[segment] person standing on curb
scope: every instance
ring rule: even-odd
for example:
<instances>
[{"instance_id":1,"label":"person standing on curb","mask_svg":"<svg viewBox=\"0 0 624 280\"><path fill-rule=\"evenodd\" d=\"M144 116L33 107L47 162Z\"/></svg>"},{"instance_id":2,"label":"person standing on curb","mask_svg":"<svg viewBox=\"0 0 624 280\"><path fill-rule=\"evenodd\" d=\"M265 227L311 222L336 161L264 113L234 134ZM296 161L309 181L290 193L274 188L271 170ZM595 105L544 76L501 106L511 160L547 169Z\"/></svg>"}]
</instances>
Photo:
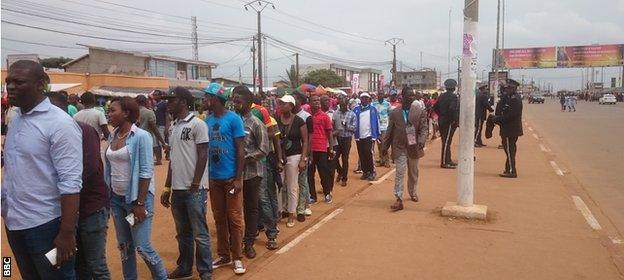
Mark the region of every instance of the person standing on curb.
<instances>
[{"instance_id":1,"label":"person standing on curb","mask_svg":"<svg viewBox=\"0 0 624 280\"><path fill-rule=\"evenodd\" d=\"M499 176L507 178L517 178L516 159L516 144L518 137L523 135L522 122L522 101L521 96L516 92L519 84L516 80L508 79L504 90L506 97L504 103L500 104L501 108L501 115L493 117L493 122L500 125L500 135L502 139L506 156L505 171L501 174Z\"/></svg>"},{"instance_id":2,"label":"person standing on curb","mask_svg":"<svg viewBox=\"0 0 624 280\"><path fill-rule=\"evenodd\" d=\"M408 189L411 201L418 202L417 190L418 176L418 159L424 156L424 146L428 136L427 114L427 110L414 101L414 90L408 87L403 89L402 94L403 105L392 110L389 117L389 124L382 151L386 156L391 145L392 147L392 156L396 165L396 172L394 192L396 199L395 203L389 207L394 211L398 211L404 208L402 200L404 185L404 178L407 169L408 177Z\"/></svg>"},{"instance_id":3,"label":"person standing on curb","mask_svg":"<svg viewBox=\"0 0 624 280\"><path fill-rule=\"evenodd\" d=\"M433 109L438 116L439 128L442 139L441 152L441 168L450 169L455 169L458 164L451 160L451 148L453 136L458 126L459 120L459 104L458 97L455 93L457 82L453 79L447 79L444 83L446 90L438 99L433 108Z\"/></svg>"},{"instance_id":4,"label":"person standing on curb","mask_svg":"<svg viewBox=\"0 0 624 280\"><path fill-rule=\"evenodd\" d=\"M212 113L205 119L209 134L209 143L208 147L209 165L210 201L217 232L217 250L218 258L213 261L213 269L231 264L233 259L233 269L235 274L243 274L247 271L242 262L243 216L242 211L243 197L242 193L245 152L245 132L242 119L235 113L226 109L225 105L228 99L228 95L219 83L211 83L204 91L206 95L204 101L205 106Z\"/></svg>"},{"instance_id":5,"label":"person standing on curb","mask_svg":"<svg viewBox=\"0 0 624 280\"><path fill-rule=\"evenodd\" d=\"M332 203L333 199L332 190L333 192L333 180L331 176L330 160L334 157L333 148L330 144L331 140L332 125L331 120L327 114L321 110L321 103L319 95L313 95L310 99L310 103L311 107L313 124L313 132L311 138L312 164L307 177L314 179L314 175L317 169L318 170L321 183L323 189L324 199L325 203ZM315 180L309 180L311 197L316 200Z\"/></svg>"},{"instance_id":6,"label":"person standing on curb","mask_svg":"<svg viewBox=\"0 0 624 280\"><path fill-rule=\"evenodd\" d=\"M310 189L309 190L310 181L308 177L308 171L310 167L311 149L311 139L313 131L313 124L311 115L300 107L306 103L306 96L300 92L296 91L292 94L295 99L296 103L293 113L305 121L308 132L308 149L307 154L309 158L302 155L302 159L306 164L305 170L301 171L299 175L299 184L300 188L299 193L299 200L297 208L297 221L304 222L306 216L310 216L312 212L310 208L310 204L316 203L316 200L311 198Z\"/></svg>"},{"instance_id":7,"label":"person standing on curb","mask_svg":"<svg viewBox=\"0 0 624 280\"><path fill-rule=\"evenodd\" d=\"M38 62L19 60L10 66L5 80L9 103L13 106L19 107L20 112L11 120L5 141L4 157L5 163L2 181L1 202L2 215L8 242L15 257L21 276L25 279L72 279L76 277L74 268L76 241L76 227L79 215L79 205L83 168L82 133L79 126L65 111L54 106L44 94L50 79ZM51 265L42 255L57 248L56 266Z\"/></svg>"},{"instance_id":8,"label":"person standing on curb","mask_svg":"<svg viewBox=\"0 0 624 280\"><path fill-rule=\"evenodd\" d=\"M175 87L170 95L162 97L168 100L167 105L168 111L174 119L170 127L169 137L170 145L170 160L164 190L160 197L161 203L164 207L171 209L176 229L176 238L178 242L179 255L176 262L177 266L168 276L169 279L186 279L192 276L194 258L201 280L211 279L213 270L210 237L206 220L208 191L207 161L208 157L208 129L205 123L188 110L194 102L194 98L188 90L182 87Z\"/></svg>"},{"instance_id":9,"label":"person standing on curb","mask_svg":"<svg viewBox=\"0 0 624 280\"><path fill-rule=\"evenodd\" d=\"M371 100L371 95L367 92L360 93L361 105L357 106L353 111L356 117L356 127L355 136L358 152L363 173L361 180L374 181L376 177L375 168L373 160L372 145L380 138L379 121L379 116L375 107L370 104Z\"/></svg>"},{"instance_id":10,"label":"person standing on curb","mask_svg":"<svg viewBox=\"0 0 624 280\"><path fill-rule=\"evenodd\" d=\"M254 247L256 235L258 229L259 213L259 191L262 178L264 175L264 161L270 150L267 130L262 121L250 113L250 109L254 99L253 94L247 87L236 87L233 92L233 104L237 112L241 117L244 123L245 139L245 144L244 149L245 153L243 179L243 198L245 227L244 242L244 253L247 258L251 259L255 258L256 254ZM276 246L276 240L273 238L268 241Z\"/></svg>"}]
</instances>

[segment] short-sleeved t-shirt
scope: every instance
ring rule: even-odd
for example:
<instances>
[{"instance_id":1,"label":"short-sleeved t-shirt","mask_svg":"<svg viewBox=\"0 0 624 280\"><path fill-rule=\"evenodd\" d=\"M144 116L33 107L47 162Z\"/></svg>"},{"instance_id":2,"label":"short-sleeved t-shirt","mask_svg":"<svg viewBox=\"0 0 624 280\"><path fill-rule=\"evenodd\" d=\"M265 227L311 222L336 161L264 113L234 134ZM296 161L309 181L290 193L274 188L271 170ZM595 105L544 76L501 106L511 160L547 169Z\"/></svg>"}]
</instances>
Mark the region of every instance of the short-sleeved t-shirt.
<instances>
[{"instance_id":1,"label":"short-sleeved t-shirt","mask_svg":"<svg viewBox=\"0 0 624 280\"><path fill-rule=\"evenodd\" d=\"M220 118L211 113L206 119L209 136L209 177L213 180L228 180L236 177L236 150L235 139L245 137L244 125L240 116L231 111L227 111Z\"/></svg>"},{"instance_id":2,"label":"short-sleeved t-shirt","mask_svg":"<svg viewBox=\"0 0 624 280\"><path fill-rule=\"evenodd\" d=\"M295 155L302 154L302 136L300 131L301 127L306 125L305 121L298 116L295 115L290 125L286 125L282 123L281 119L282 118L278 119L278 124L279 130L281 134L286 139L281 142L286 147L282 147L285 152L285 156L290 156Z\"/></svg>"},{"instance_id":3,"label":"short-sleeved t-shirt","mask_svg":"<svg viewBox=\"0 0 624 280\"><path fill-rule=\"evenodd\" d=\"M250 113L256 117L261 120L263 124L265 124L266 128L271 126L271 118L269 113L267 109L264 107L260 105L256 104L252 104Z\"/></svg>"},{"instance_id":4,"label":"short-sleeved t-shirt","mask_svg":"<svg viewBox=\"0 0 624 280\"><path fill-rule=\"evenodd\" d=\"M305 121L306 125L308 129L308 133L311 135L313 131L313 122L310 113L309 113L304 110L301 110L295 114Z\"/></svg>"},{"instance_id":5,"label":"short-sleeved t-shirt","mask_svg":"<svg viewBox=\"0 0 624 280\"><path fill-rule=\"evenodd\" d=\"M209 141L207 124L196 117L191 112L186 118L179 120L175 120L172 124L169 130L169 136L171 167L171 186L173 190L189 190L194 177L196 167L197 155L197 145L210 142ZM208 164L200 183L200 188L208 188Z\"/></svg>"},{"instance_id":6,"label":"short-sleeved t-shirt","mask_svg":"<svg viewBox=\"0 0 624 280\"><path fill-rule=\"evenodd\" d=\"M104 135L101 126L103 125L107 125L107 120L103 112L95 108L89 108L80 111L73 116L74 120L85 123L89 125L95 129L98 133L100 138Z\"/></svg>"},{"instance_id":7,"label":"short-sleeved t-shirt","mask_svg":"<svg viewBox=\"0 0 624 280\"><path fill-rule=\"evenodd\" d=\"M330 132L332 128L332 123L329 117L325 112L319 110L314 112L312 116L313 126L313 131L311 139L311 150L317 152L327 152L328 144L327 137Z\"/></svg>"}]
</instances>

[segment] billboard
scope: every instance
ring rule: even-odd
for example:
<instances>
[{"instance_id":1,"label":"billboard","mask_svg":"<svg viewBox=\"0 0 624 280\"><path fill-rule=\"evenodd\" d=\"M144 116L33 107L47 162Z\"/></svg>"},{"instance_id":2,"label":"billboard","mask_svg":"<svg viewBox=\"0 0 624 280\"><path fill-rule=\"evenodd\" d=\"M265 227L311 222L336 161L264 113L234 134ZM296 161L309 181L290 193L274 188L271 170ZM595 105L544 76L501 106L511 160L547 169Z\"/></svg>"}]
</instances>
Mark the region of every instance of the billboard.
<instances>
[{"instance_id":1,"label":"billboard","mask_svg":"<svg viewBox=\"0 0 624 280\"><path fill-rule=\"evenodd\" d=\"M499 68L510 69L543 68L593 67L599 67L620 66L624 65L624 44L613 44L609 45L571 46L529 48L503 49L495 57L496 64Z\"/></svg>"}]
</instances>

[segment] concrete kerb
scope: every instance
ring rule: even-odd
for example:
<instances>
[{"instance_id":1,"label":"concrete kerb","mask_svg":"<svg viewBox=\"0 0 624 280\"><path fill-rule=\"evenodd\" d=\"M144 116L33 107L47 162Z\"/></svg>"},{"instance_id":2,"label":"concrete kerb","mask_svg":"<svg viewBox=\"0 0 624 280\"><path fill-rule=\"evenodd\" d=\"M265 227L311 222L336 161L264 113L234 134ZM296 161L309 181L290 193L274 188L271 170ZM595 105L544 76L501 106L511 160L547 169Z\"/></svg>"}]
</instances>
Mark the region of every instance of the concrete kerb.
<instances>
[{"instance_id":1,"label":"concrete kerb","mask_svg":"<svg viewBox=\"0 0 624 280\"><path fill-rule=\"evenodd\" d=\"M445 217L453 217L471 219L477 220L481 220L485 221L487 216L487 206L483 205L478 205L474 204L468 207L458 205L456 202L447 202L445 206L441 209L441 215Z\"/></svg>"}]
</instances>

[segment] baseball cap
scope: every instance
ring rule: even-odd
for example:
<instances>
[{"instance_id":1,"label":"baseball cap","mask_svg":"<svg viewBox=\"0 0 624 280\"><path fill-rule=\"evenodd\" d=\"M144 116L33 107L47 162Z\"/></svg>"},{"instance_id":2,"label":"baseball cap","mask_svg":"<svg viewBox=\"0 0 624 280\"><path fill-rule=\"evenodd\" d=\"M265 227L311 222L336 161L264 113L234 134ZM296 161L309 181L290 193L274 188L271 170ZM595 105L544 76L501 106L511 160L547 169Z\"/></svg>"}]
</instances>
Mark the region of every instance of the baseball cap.
<instances>
[{"instance_id":1,"label":"baseball cap","mask_svg":"<svg viewBox=\"0 0 624 280\"><path fill-rule=\"evenodd\" d=\"M162 96L163 99L167 99L178 98L186 101L186 102L189 106L193 104L194 100L193 96L188 89L179 86L177 87L176 87L168 93L163 95Z\"/></svg>"},{"instance_id":2,"label":"baseball cap","mask_svg":"<svg viewBox=\"0 0 624 280\"><path fill-rule=\"evenodd\" d=\"M229 93L231 92L226 92L224 88L221 84L217 83L211 83L203 90L206 94L215 96L220 98L226 101L229 97Z\"/></svg>"},{"instance_id":3,"label":"baseball cap","mask_svg":"<svg viewBox=\"0 0 624 280\"><path fill-rule=\"evenodd\" d=\"M456 88L457 86L457 81L453 79L447 79L446 81L445 79L444 86L447 88Z\"/></svg>"},{"instance_id":4,"label":"baseball cap","mask_svg":"<svg viewBox=\"0 0 624 280\"><path fill-rule=\"evenodd\" d=\"M284 96L280 98L280 102L281 101L285 103L293 103L291 104L296 105L296 102L293 96L291 95L284 95Z\"/></svg>"},{"instance_id":5,"label":"baseball cap","mask_svg":"<svg viewBox=\"0 0 624 280\"><path fill-rule=\"evenodd\" d=\"M367 92L362 92L361 94L360 92L360 97L366 97L371 98L371 95Z\"/></svg>"}]
</instances>

